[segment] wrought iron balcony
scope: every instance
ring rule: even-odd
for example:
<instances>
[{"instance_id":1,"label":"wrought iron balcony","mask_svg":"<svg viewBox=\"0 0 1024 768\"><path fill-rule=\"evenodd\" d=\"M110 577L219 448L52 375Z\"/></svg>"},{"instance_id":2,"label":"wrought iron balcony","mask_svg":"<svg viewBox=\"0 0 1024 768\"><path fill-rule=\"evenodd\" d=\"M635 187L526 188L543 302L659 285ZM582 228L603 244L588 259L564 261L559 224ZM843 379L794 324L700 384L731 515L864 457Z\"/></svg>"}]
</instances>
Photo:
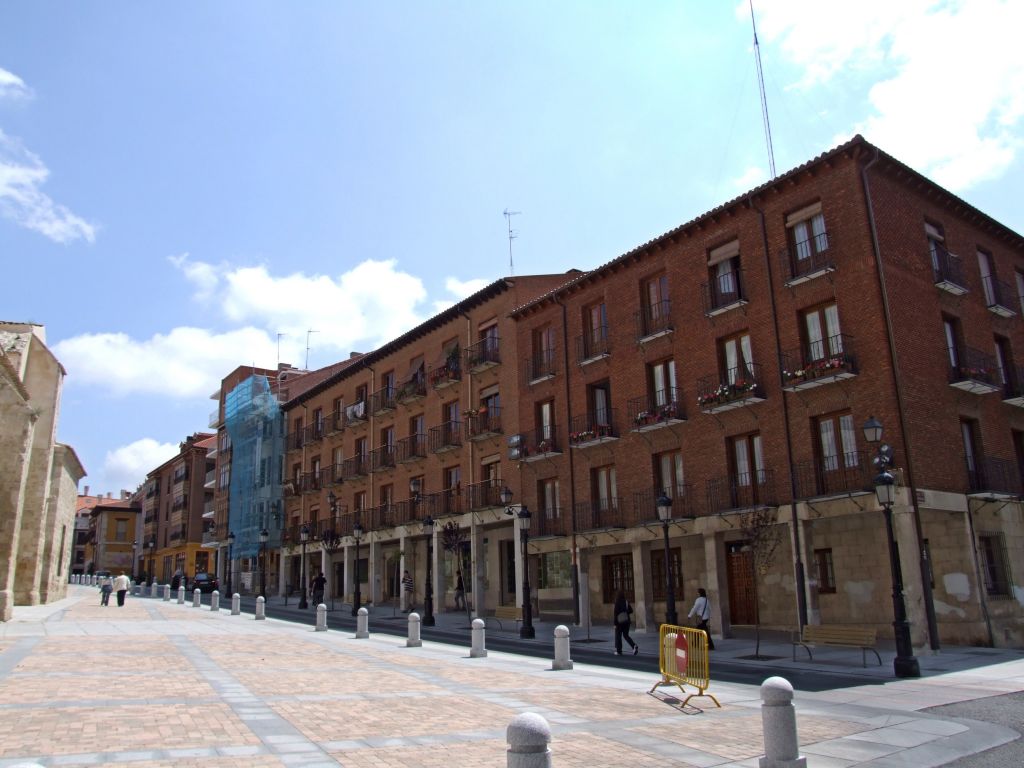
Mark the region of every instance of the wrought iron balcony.
<instances>
[{"instance_id":1,"label":"wrought iron balcony","mask_svg":"<svg viewBox=\"0 0 1024 768\"><path fill-rule=\"evenodd\" d=\"M434 453L441 453L460 448L462 443L461 424L459 421L448 421L438 426L430 428L429 433L429 443L430 451Z\"/></svg>"},{"instance_id":2,"label":"wrought iron balcony","mask_svg":"<svg viewBox=\"0 0 1024 768\"><path fill-rule=\"evenodd\" d=\"M496 365L500 364L499 338L494 336L484 338L466 349L465 356L466 369L471 373L478 373Z\"/></svg>"},{"instance_id":3,"label":"wrought iron balcony","mask_svg":"<svg viewBox=\"0 0 1024 768\"><path fill-rule=\"evenodd\" d=\"M968 483L968 495L972 496L1002 498L1019 495L1022 489L1017 467L1014 462L996 457L979 456L967 465Z\"/></svg>"},{"instance_id":4,"label":"wrought iron balcony","mask_svg":"<svg viewBox=\"0 0 1024 768\"><path fill-rule=\"evenodd\" d=\"M933 242L929 256L933 271L934 283L937 287L954 295L962 295L967 292L966 281L964 277L962 261L960 257L950 252L937 243Z\"/></svg>"},{"instance_id":5,"label":"wrought iron balcony","mask_svg":"<svg viewBox=\"0 0 1024 768\"><path fill-rule=\"evenodd\" d=\"M821 276L835 270L835 248L829 233L822 232L779 252L779 257L785 277L786 287L794 286Z\"/></svg>"},{"instance_id":6,"label":"wrought iron balcony","mask_svg":"<svg viewBox=\"0 0 1024 768\"><path fill-rule=\"evenodd\" d=\"M300 483L301 493L317 492L321 490L320 475L319 470L317 471L306 472L301 475Z\"/></svg>"},{"instance_id":7,"label":"wrought iron balcony","mask_svg":"<svg viewBox=\"0 0 1024 768\"><path fill-rule=\"evenodd\" d=\"M556 372L555 357L555 348L550 348L535 352L527 361L527 382L531 384L545 380L554 376Z\"/></svg>"},{"instance_id":8,"label":"wrought iron balcony","mask_svg":"<svg viewBox=\"0 0 1024 768\"><path fill-rule=\"evenodd\" d=\"M306 426L303 431L303 440L304 444L309 444L321 440L324 435L324 422L320 421Z\"/></svg>"},{"instance_id":9,"label":"wrought iron balcony","mask_svg":"<svg viewBox=\"0 0 1024 768\"><path fill-rule=\"evenodd\" d=\"M465 417L466 437L470 440L475 440L493 437L502 433L501 412L500 407L487 408L483 406L475 412L467 411Z\"/></svg>"},{"instance_id":10,"label":"wrought iron balcony","mask_svg":"<svg viewBox=\"0 0 1024 768\"><path fill-rule=\"evenodd\" d=\"M772 507L778 505L773 470L763 469L758 471L733 474L723 477L707 480L707 497L709 513L713 514L750 509L760 507Z\"/></svg>"},{"instance_id":11,"label":"wrought iron balcony","mask_svg":"<svg viewBox=\"0 0 1024 768\"><path fill-rule=\"evenodd\" d=\"M994 274L982 278L985 299L987 308L992 312L1002 317L1012 317L1016 315L1014 308L1016 298L1009 284L999 279Z\"/></svg>"},{"instance_id":12,"label":"wrought iron balcony","mask_svg":"<svg viewBox=\"0 0 1024 768\"><path fill-rule=\"evenodd\" d=\"M394 445L385 445L372 450L370 454L371 471L376 472L393 469L396 462L396 450Z\"/></svg>"},{"instance_id":13,"label":"wrought iron balcony","mask_svg":"<svg viewBox=\"0 0 1024 768\"><path fill-rule=\"evenodd\" d=\"M858 369L852 336L839 334L798 349L782 353L782 384L784 389L790 391L798 391L836 382L857 375Z\"/></svg>"},{"instance_id":14,"label":"wrought iron balcony","mask_svg":"<svg viewBox=\"0 0 1024 768\"><path fill-rule=\"evenodd\" d=\"M396 401L400 403L405 404L413 402L424 397L426 393L426 377L422 371L418 371L405 380L399 383L395 396Z\"/></svg>"},{"instance_id":15,"label":"wrought iron balcony","mask_svg":"<svg viewBox=\"0 0 1024 768\"><path fill-rule=\"evenodd\" d=\"M467 502L471 510L476 510L504 506L500 498L501 484L496 480L487 480L468 485L464 489Z\"/></svg>"},{"instance_id":16,"label":"wrought iron balcony","mask_svg":"<svg viewBox=\"0 0 1024 768\"><path fill-rule=\"evenodd\" d=\"M171 510L172 512L184 509L188 506L189 500L188 496L186 495L172 503Z\"/></svg>"},{"instance_id":17,"label":"wrought iron balcony","mask_svg":"<svg viewBox=\"0 0 1024 768\"><path fill-rule=\"evenodd\" d=\"M574 416L570 422L569 443L570 447L583 448L602 443L619 439L617 409L607 409L599 412L591 412Z\"/></svg>"},{"instance_id":18,"label":"wrought iron balcony","mask_svg":"<svg viewBox=\"0 0 1024 768\"><path fill-rule=\"evenodd\" d=\"M994 357L969 347L961 347L954 356L958 363L949 367L949 380L950 386L975 394L986 394L999 391L1002 387L998 379L998 371Z\"/></svg>"},{"instance_id":19,"label":"wrought iron balcony","mask_svg":"<svg viewBox=\"0 0 1024 768\"><path fill-rule=\"evenodd\" d=\"M620 498L616 497L602 499L594 499L590 501L578 502L575 506L575 516L576 530L581 532L615 528L625 528L630 526L632 522L624 507Z\"/></svg>"},{"instance_id":20,"label":"wrought iron balcony","mask_svg":"<svg viewBox=\"0 0 1024 768\"><path fill-rule=\"evenodd\" d=\"M337 485L342 483L344 478L343 463L335 463L329 465L321 471L322 481L322 485Z\"/></svg>"},{"instance_id":21,"label":"wrought iron balcony","mask_svg":"<svg viewBox=\"0 0 1024 768\"><path fill-rule=\"evenodd\" d=\"M336 516L319 521L316 527L316 538L329 550L329 543L336 542L340 544L339 539L351 533L351 521L346 530L346 520L350 520L347 510L343 504L338 504Z\"/></svg>"},{"instance_id":22,"label":"wrought iron balcony","mask_svg":"<svg viewBox=\"0 0 1024 768\"><path fill-rule=\"evenodd\" d=\"M873 492L875 471L870 456L862 451L853 452L811 461L794 463L797 499L808 499L822 497L846 495L867 491Z\"/></svg>"},{"instance_id":23,"label":"wrought iron balcony","mask_svg":"<svg viewBox=\"0 0 1024 768\"><path fill-rule=\"evenodd\" d=\"M519 459L527 462L532 461L548 456L558 455L562 452L558 443L556 425L552 423L548 428L540 428L532 432L520 435L518 447Z\"/></svg>"},{"instance_id":24,"label":"wrought iron balcony","mask_svg":"<svg viewBox=\"0 0 1024 768\"><path fill-rule=\"evenodd\" d=\"M463 496L460 488L451 488L421 497L421 504L425 504L430 515L435 518L460 514L467 510L464 505Z\"/></svg>"},{"instance_id":25,"label":"wrought iron balcony","mask_svg":"<svg viewBox=\"0 0 1024 768\"><path fill-rule=\"evenodd\" d=\"M744 305L748 303L744 287L743 269L736 269L702 284L702 296L705 316L712 317Z\"/></svg>"},{"instance_id":26,"label":"wrought iron balcony","mask_svg":"<svg viewBox=\"0 0 1024 768\"><path fill-rule=\"evenodd\" d=\"M397 450L396 455L396 459L398 463L407 463L420 460L426 457L427 451L427 436L420 433L399 440L396 445Z\"/></svg>"},{"instance_id":27,"label":"wrought iron balcony","mask_svg":"<svg viewBox=\"0 0 1024 768\"><path fill-rule=\"evenodd\" d=\"M570 522L559 506L551 508L542 508L532 513L532 526L536 532L531 531L531 537L548 537L567 536L570 532Z\"/></svg>"},{"instance_id":28,"label":"wrought iron balcony","mask_svg":"<svg viewBox=\"0 0 1024 768\"><path fill-rule=\"evenodd\" d=\"M450 356L442 363L432 367L428 373L428 378L430 386L436 390L444 388L461 381L462 373L459 356L457 355Z\"/></svg>"},{"instance_id":29,"label":"wrought iron balcony","mask_svg":"<svg viewBox=\"0 0 1024 768\"><path fill-rule=\"evenodd\" d=\"M697 517L697 507L694 487L690 484L679 484L674 487L664 488L659 487L634 493L633 500L634 509L633 518L636 524L656 521L661 522L657 507L657 500L663 495L667 496L672 502L671 520L688 520Z\"/></svg>"},{"instance_id":30,"label":"wrought iron balcony","mask_svg":"<svg viewBox=\"0 0 1024 768\"><path fill-rule=\"evenodd\" d=\"M760 364L749 364L751 365L733 368L726 371L724 376L710 376L701 378L698 383L698 404L701 411L710 414L722 412L765 401L765 394L761 385Z\"/></svg>"},{"instance_id":31,"label":"wrought iron balcony","mask_svg":"<svg viewBox=\"0 0 1024 768\"><path fill-rule=\"evenodd\" d=\"M345 407L344 412L344 427L355 427L366 423L367 417L367 403L364 401L359 401Z\"/></svg>"},{"instance_id":32,"label":"wrought iron balcony","mask_svg":"<svg viewBox=\"0 0 1024 768\"><path fill-rule=\"evenodd\" d=\"M369 466L368 457L364 455L357 455L344 460L342 464L342 474L344 480L362 478L369 474Z\"/></svg>"},{"instance_id":33,"label":"wrought iron balcony","mask_svg":"<svg viewBox=\"0 0 1024 768\"><path fill-rule=\"evenodd\" d=\"M287 441L289 450L300 450L304 444L304 431L300 429L288 435L288 439Z\"/></svg>"},{"instance_id":34,"label":"wrought iron balcony","mask_svg":"<svg viewBox=\"0 0 1024 768\"><path fill-rule=\"evenodd\" d=\"M628 416L632 431L643 432L675 424L684 423L686 417L680 391L674 386L632 399L628 402Z\"/></svg>"},{"instance_id":35,"label":"wrought iron balcony","mask_svg":"<svg viewBox=\"0 0 1024 768\"><path fill-rule=\"evenodd\" d=\"M394 410L396 401L396 389L390 386L385 386L370 395L370 412L374 415L383 414Z\"/></svg>"},{"instance_id":36,"label":"wrought iron balcony","mask_svg":"<svg viewBox=\"0 0 1024 768\"><path fill-rule=\"evenodd\" d=\"M1007 379L1003 388L1003 401L1009 405L1020 407L1024 407L1024 367L1018 366L1013 366L1004 372L1004 378Z\"/></svg>"},{"instance_id":37,"label":"wrought iron balcony","mask_svg":"<svg viewBox=\"0 0 1024 768\"><path fill-rule=\"evenodd\" d=\"M326 430L328 434L331 434L343 431L345 426L344 414L344 410L339 409L331 413L326 419Z\"/></svg>"},{"instance_id":38,"label":"wrought iron balcony","mask_svg":"<svg viewBox=\"0 0 1024 768\"><path fill-rule=\"evenodd\" d=\"M640 311L634 314L637 325L637 339L642 342L668 333L674 330L671 314L671 304L669 298L660 301L643 305Z\"/></svg>"},{"instance_id":39,"label":"wrought iron balcony","mask_svg":"<svg viewBox=\"0 0 1024 768\"><path fill-rule=\"evenodd\" d=\"M386 503L367 510L370 530L382 530L392 528L398 524L395 505L390 503Z\"/></svg>"},{"instance_id":40,"label":"wrought iron balcony","mask_svg":"<svg viewBox=\"0 0 1024 768\"><path fill-rule=\"evenodd\" d=\"M577 356L577 362L582 365L607 356L611 353L608 337L608 329L605 324L597 328L589 328L580 336L576 338Z\"/></svg>"}]
</instances>

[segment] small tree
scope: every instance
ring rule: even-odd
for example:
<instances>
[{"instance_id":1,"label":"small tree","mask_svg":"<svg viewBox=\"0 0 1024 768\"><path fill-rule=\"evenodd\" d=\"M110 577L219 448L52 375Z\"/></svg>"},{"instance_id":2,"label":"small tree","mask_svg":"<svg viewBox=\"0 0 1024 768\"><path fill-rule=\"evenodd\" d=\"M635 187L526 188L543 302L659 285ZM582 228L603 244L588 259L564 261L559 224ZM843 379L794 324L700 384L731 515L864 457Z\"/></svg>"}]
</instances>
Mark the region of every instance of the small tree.
<instances>
[{"instance_id":1,"label":"small tree","mask_svg":"<svg viewBox=\"0 0 1024 768\"><path fill-rule=\"evenodd\" d=\"M755 659L760 659L760 620L758 580L767 574L773 564L782 533L777 522L777 512L776 508L759 507L751 510L743 515L740 528L749 548L752 562L755 615Z\"/></svg>"},{"instance_id":2,"label":"small tree","mask_svg":"<svg viewBox=\"0 0 1024 768\"><path fill-rule=\"evenodd\" d=\"M466 534L455 521L451 521L442 526L441 545L444 551L450 555L455 562L452 564L456 570L462 570L462 553L463 545L466 539ZM468 601L464 601L468 616L470 616L469 605Z\"/></svg>"}]
</instances>

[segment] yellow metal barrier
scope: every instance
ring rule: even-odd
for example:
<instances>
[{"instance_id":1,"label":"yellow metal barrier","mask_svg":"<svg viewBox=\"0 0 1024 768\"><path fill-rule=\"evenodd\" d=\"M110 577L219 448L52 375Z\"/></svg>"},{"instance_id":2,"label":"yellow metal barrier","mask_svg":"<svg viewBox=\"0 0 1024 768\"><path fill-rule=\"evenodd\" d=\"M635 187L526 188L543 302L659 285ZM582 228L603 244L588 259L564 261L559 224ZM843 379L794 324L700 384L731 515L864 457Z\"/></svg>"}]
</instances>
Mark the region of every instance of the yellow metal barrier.
<instances>
[{"instance_id":1,"label":"yellow metal barrier","mask_svg":"<svg viewBox=\"0 0 1024 768\"><path fill-rule=\"evenodd\" d=\"M692 697L708 697L720 708L720 703L712 694L704 692L709 688L710 678L707 634L702 630L680 626L663 624L660 628L659 662L662 679L653 686L650 693L654 692L658 687L668 685L677 685L683 693L687 693L684 684L697 688L697 693L689 694L682 703L684 707Z\"/></svg>"}]
</instances>

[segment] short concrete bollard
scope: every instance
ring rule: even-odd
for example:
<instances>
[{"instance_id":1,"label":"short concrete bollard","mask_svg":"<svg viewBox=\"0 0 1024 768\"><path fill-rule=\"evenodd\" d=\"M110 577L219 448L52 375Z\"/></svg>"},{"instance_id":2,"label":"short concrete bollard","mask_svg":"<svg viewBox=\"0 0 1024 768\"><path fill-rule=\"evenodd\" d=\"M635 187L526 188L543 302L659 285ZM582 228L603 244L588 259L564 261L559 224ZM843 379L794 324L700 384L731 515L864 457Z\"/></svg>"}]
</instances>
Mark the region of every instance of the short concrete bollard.
<instances>
[{"instance_id":1,"label":"short concrete bollard","mask_svg":"<svg viewBox=\"0 0 1024 768\"><path fill-rule=\"evenodd\" d=\"M358 612L357 619L356 639L365 639L369 638L368 623L368 611L365 607L361 607Z\"/></svg>"},{"instance_id":2,"label":"short concrete bollard","mask_svg":"<svg viewBox=\"0 0 1024 768\"><path fill-rule=\"evenodd\" d=\"M316 622L315 631L327 631L327 606L321 602L316 608Z\"/></svg>"},{"instance_id":3,"label":"short concrete bollard","mask_svg":"<svg viewBox=\"0 0 1024 768\"><path fill-rule=\"evenodd\" d=\"M136 596L140 596L141 594L142 587L139 585L135 585L132 590L132 595Z\"/></svg>"},{"instance_id":4,"label":"short concrete bollard","mask_svg":"<svg viewBox=\"0 0 1024 768\"><path fill-rule=\"evenodd\" d=\"M554 659L552 665L552 670L569 670L573 669L573 663L570 657L570 630L564 625L558 625L554 631Z\"/></svg>"},{"instance_id":5,"label":"short concrete bollard","mask_svg":"<svg viewBox=\"0 0 1024 768\"><path fill-rule=\"evenodd\" d=\"M471 643L470 658L479 658L487 656L487 651L485 647L485 623L483 619L477 618L472 621Z\"/></svg>"},{"instance_id":6,"label":"short concrete bollard","mask_svg":"<svg viewBox=\"0 0 1024 768\"><path fill-rule=\"evenodd\" d=\"M152 598L156 598L158 594L158 585L155 579L150 586L150 595Z\"/></svg>"},{"instance_id":7,"label":"short concrete bollard","mask_svg":"<svg viewBox=\"0 0 1024 768\"><path fill-rule=\"evenodd\" d=\"M265 609L265 598L262 596L258 596L256 600L255 615L255 620L266 620Z\"/></svg>"},{"instance_id":8,"label":"short concrete bollard","mask_svg":"<svg viewBox=\"0 0 1024 768\"><path fill-rule=\"evenodd\" d=\"M232 596L231 609L231 615L240 615L240 594L235 592Z\"/></svg>"},{"instance_id":9,"label":"short concrete bollard","mask_svg":"<svg viewBox=\"0 0 1024 768\"><path fill-rule=\"evenodd\" d=\"M759 768L806 768L806 758L799 756L799 746L792 685L784 678L776 676L766 679L761 686L763 735L765 748L765 756L760 758Z\"/></svg>"},{"instance_id":10,"label":"short concrete bollard","mask_svg":"<svg viewBox=\"0 0 1024 768\"><path fill-rule=\"evenodd\" d=\"M422 647L421 632L421 619L418 613L412 611L408 617L408 635L406 645L408 647Z\"/></svg>"},{"instance_id":11,"label":"short concrete bollard","mask_svg":"<svg viewBox=\"0 0 1024 768\"><path fill-rule=\"evenodd\" d=\"M220 603L220 594L218 590L215 590L211 593L210 608L211 611L220 611L219 601Z\"/></svg>"},{"instance_id":12,"label":"short concrete bollard","mask_svg":"<svg viewBox=\"0 0 1024 768\"><path fill-rule=\"evenodd\" d=\"M201 606L201 591L199 588L195 588L193 592L193 607L197 608Z\"/></svg>"},{"instance_id":13,"label":"short concrete bollard","mask_svg":"<svg viewBox=\"0 0 1024 768\"><path fill-rule=\"evenodd\" d=\"M552 764L550 747L551 735L550 727L544 716L530 712L517 715L507 727L506 737L508 745L506 767L511 768L550 768Z\"/></svg>"},{"instance_id":14,"label":"short concrete bollard","mask_svg":"<svg viewBox=\"0 0 1024 768\"><path fill-rule=\"evenodd\" d=\"M171 597L171 585L167 584L163 586L163 601L170 601Z\"/></svg>"},{"instance_id":15,"label":"short concrete bollard","mask_svg":"<svg viewBox=\"0 0 1024 768\"><path fill-rule=\"evenodd\" d=\"M185 593L186 591L184 585L178 587L177 604L184 604L185 598Z\"/></svg>"}]
</instances>

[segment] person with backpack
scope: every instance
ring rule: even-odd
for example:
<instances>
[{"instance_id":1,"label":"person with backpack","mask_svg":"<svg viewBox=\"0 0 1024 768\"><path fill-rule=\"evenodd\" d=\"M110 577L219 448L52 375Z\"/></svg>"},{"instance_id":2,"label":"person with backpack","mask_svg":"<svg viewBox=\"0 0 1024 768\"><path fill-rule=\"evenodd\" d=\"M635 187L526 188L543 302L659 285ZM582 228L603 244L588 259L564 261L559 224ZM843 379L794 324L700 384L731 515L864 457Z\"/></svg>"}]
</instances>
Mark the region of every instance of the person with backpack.
<instances>
[{"instance_id":1,"label":"person with backpack","mask_svg":"<svg viewBox=\"0 0 1024 768\"><path fill-rule=\"evenodd\" d=\"M705 588L699 588L697 597L688 615L689 618L697 617L697 628L703 630L707 636L707 644L708 650L713 650L714 646L709 627L709 622L711 614L710 609L710 605Z\"/></svg>"},{"instance_id":2,"label":"person with backpack","mask_svg":"<svg viewBox=\"0 0 1024 768\"><path fill-rule=\"evenodd\" d=\"M632 648L633 655L637 655L639 651L638 644L629 636L629 631L633 609L626 597L624 591L620 589L617 593L613 608L614 620L614 629L615 655L622 655L622 641L624 637Z\"/></svg>"}]
</instances>

